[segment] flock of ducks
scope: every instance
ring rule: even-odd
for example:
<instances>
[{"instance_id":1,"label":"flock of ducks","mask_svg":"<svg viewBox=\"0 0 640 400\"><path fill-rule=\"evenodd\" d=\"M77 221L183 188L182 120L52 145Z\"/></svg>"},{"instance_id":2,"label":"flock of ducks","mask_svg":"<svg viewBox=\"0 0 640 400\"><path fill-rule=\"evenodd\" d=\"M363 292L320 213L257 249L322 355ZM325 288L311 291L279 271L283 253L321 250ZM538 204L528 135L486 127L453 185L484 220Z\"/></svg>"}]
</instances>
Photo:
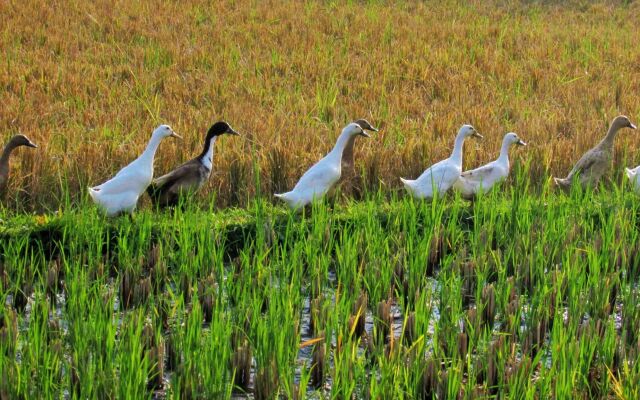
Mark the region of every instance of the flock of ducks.
<instances>
[{"instance_id":1,"label":"flock of ducks","mask_svg":"<svg viewBox=\"0 0 640 400\"><path fill-rule=\"evenodd\" d=\"M154 179L154 156L162 140L167 137L182 138L167 125L161 125L154 129L150 140L142 154L106 182L88 189L90 197L109 217L134 211L141 195L146 191L158 207L176 206L183 194L196 192L205 184L211 175L215 140L223 134L239 135L227 122L219 121L212 125L206 135L202 153L161 177ZM460 193L463 198L472 199L480 193L489 191L508 177L510 169L508 153L512 145L526 146L525 142L514 132L507 133L504 137L498 158L494 161L475 169L462 172L463 142L470 137L483 138L472 125L463 125L458 131L451 156L429 167L415 180L400 178L409 194L418 199L430 199L443 195L452 188ZM290 192L274 194L292 209L297 210L325 196L340 180L344 167L353 167L353 147L357 136L370 137L369 132L379 131L366 120L361 119L348 124L343 128L332 150L304 173ZM565 178L554 178L556 185L564 189L569 189L575 179L582 187L596 185L611 166L614 139L621 128L637 129L626 116L618 116L612 122L604 139L593 148L584 154ZM0 158L0 195L6 190L9 173L9 157L18 146L38 147L24 135L16 135L7 143ZM626 168L626 174L636 191L640 191L640 166L633 169Z\"/></svg>"},{"instance_id":2,"label":"flock of ducks","mask_svg":"<svg viewBox=\"0 0 640 400\"><path fill-rule=\"evenodd\" d=\"M141 195L147 190L154 204L160 207L174 206L178 203L180 194L198 191L209 178L212 168L214 145L217 137L226 133L238 135L226 122L221 121L214 124L207 133L203 151L199 156L181 165L169 173L154 180L153 176L154 168L154 155L162 139L169 137L182 138L167 125L161 125L154 130L147 146L142 155L121 170L111 179L100 185L88 188L89 193L94 202L104 210L108 216L114 216L124 213L130 213L134 210Z\"/></svg>"},{"instance_id":3,"label":"flock of ducks","mask_svg":"<svg viewBox=\"0 0 640 400\"><path fill-rule=\"evenodd\" d=\"M111 179L99 185L88 188L92 200L106 212L108 216L114 216L123 213L131 213L135 208L140 196L152 182L154 171L154 158L157 150L162 139L169 137L182 138L167 125L160 125L153 132L149 142L142 154L135 160L122 169Z\"/></svg>"}]
</instances>

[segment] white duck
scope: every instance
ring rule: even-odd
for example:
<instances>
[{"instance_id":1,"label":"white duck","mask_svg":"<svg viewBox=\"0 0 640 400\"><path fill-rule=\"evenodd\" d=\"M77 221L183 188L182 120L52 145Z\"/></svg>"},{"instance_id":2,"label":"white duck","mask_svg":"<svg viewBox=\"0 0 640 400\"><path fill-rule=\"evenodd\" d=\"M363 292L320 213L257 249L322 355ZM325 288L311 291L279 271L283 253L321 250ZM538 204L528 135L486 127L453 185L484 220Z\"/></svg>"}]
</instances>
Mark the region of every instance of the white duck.
<instances>
[{"instance_id":1,"label":"white duck","mask_svg":"<svg viewBox=\"0 0 640 400\"><path fill-rule=\"evenodd\" d=\"M640 166L638 166L632 169L626 168L625 169L626 175L632 184L632 185L634 189L637 193L640 193Z\"/></svg>"},{"instance_id":2,"label":"white duck","mask_svg":"<svg viewBox=\"0 0 640 400\"><path fill-rule=\"evenodd\" d=\"M169 136L180 138L168 125L160 125L153 132L150 140L142 155L118 172L113 178L102 184L88 189L92 200L104 210L108 216L114 216L124 212L131 213L135 208L139 197L151 183L154 169L153 166L155 153L162 139Z\"/></svg>"},{"instance_id":3,"label":"white duck","mask_svg":"<svg viewBox=\"0 0 640 400\"><path fill-rule=\"evenodd\" d=\"M298 209L324 196L339 180L341 176L341 165L343 152L345 147L352 137L358 135L370 137L360 125L354 122L347 125L342 131L333 149L327 155L305 172L291 192L274 195L286 202L291 209Z\"/></svg>"},{"instance_id":4,"label":"white duck","mask_svg":"<svg viewBox=\"0 0 640 400\"><path fill-rule=\"evenodd\" d=\"M508 156L508 152L511 146L515 144L522 146L527 144L520 139L516 133L510 132L504 136L500 153L498 159L476 169L463 172L454 185L454 189L460 192L463 198L467 199L471 199L481 191L486 193L495 185L506 179L510 171L510 166Z\"/></svg>"},{"instance_id":5,"label":"white duck","mask_svg":"<svg viewBox=\"0 0 640 400\"><path fill-rule=\"evenodd\" d=\"M400 179L409 193L416 198L425 199L430 199L434 197L434 188L439 196L446 193L453 185L459 177L462 171L462 160L463 144L465 139L470 136L482 138L472 125L463 125L459 130L456 137L453 151L450 157L433 165L426 170L415 180Z\"/></svg>"}]
</instances>

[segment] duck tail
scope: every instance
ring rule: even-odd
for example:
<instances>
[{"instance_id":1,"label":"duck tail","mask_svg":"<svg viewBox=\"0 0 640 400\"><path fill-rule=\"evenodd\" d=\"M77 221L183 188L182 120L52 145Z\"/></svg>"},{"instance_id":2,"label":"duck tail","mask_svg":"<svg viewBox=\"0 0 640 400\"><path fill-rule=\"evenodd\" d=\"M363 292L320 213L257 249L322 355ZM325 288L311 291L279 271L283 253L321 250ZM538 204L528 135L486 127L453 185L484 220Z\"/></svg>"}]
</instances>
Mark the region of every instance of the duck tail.
<instances>
[{"instance_id":1,"label":"duck tail","mask_svg":"<svg viewBox=\"0 0 640 400\"><path fill-rule=\"evenodd\" d=\"M290 192L285 192L287 193L276 193L275 192L274 197L284 200L287 200Z\"/></svg>"},{"instance_id":2,"label":"duck tail","mask_svg":"<svg viewBox=\"0 0 640 400\"><path fill-rule=\"evenodd\" d=\"M632 179L632 178L635 174L636 173L632 170L628 168L625 168L625 172L627 177L630 179Z\"/></svg>"},{"instance_id":3,"label":"duck tail","mask_svg":"<svg viewBox=\"0 0 640 400\"><path fill-rule=\"evenodd\" d=\"M400 177L401 178L399 178L405 187L409 192L413 193L413 181L405 179Z\"/></svg>"},{"instance_id":4,"label":"duck tail","mask_svg":"<svg viewBox=\"0 0 640 400\"><path fill-rule=\"evenodd\" d=\"M98 200L98 196L99 190L94 189L96 188L89 187L87 188L90 196L94 202L97 202Z\"/></svg>"},{"instance_id":5,"label":"duck tail","mask_svg":"<svg viewBox=\"0 0 640 400\"><path fill-rule=\"evenodd\" d=\"M275 197L285 202L290 208L295 209L296 207L296 201L290 197L291 192L285 192L287 193L274 194Z\"/></svg>"},{"instance_id":6,"label":"duck tail","mask_svg":"<svg viewBox=\"0 0 640 400\"><path fill-rule=\"evenodd\" d=\"M566 188L570 186L570 181L569 181L566 179L561 178L553 177L554 182L556 186L563 188Z\"/></svg>"}]
</instances>

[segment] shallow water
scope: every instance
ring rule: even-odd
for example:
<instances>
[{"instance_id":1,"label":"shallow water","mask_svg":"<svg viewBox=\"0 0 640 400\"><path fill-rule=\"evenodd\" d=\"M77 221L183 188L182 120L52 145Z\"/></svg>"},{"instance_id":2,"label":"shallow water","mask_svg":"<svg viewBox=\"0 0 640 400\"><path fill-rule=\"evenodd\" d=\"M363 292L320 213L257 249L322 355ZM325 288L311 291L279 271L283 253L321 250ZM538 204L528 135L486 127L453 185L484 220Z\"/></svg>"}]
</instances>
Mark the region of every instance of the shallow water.
<instances>
[{"instance_id":1,"label":"shallow water","mask_svg":"<svg viewBox=\"0 0 640 400\"><path fill-rule=\"evenodd\" d=\"M49 316L49 322L58 324L62 337L69 334L69 324L65 317L66 293L62 289L56 296L56 304ZM311 365L312 359L313 345L299 349L295 368L294 383L299 385L303 369ZM303 343L314 338L311 334L310 327L310 304L308 296L305 296L300 318L300 336ZM25 337L28 332L33 307L36 300L36 293L32 293L28 299L24 312L19 320L19 337ZM428 335L425 339L427 344L431 344L436 325L440 318L438 296L434 294L430 309L432 314L429 320ZM391 307L394 335L398 341L402 334L404 317L400 307L395 301ZM113 309L117 316L116 336L119 332L123 319L123 314L120 308L119 296L115 294L118 289L112 278L107 286L109 291L113 293L114 302ZM165 368L163 377L164 387L152 393L154 399L165 399L171 386L172 372ZM330 393L332 383L331 374L327 374L325 386L320 391L308 386L306 394L312 398L318 398ZM550 349L549 330L545 334L543 350L542 365L546 368L550 368L553 361L553 355ZM620 332L623 327L622 303L618 300L610 317L613 321L616 330ZM525 332L527 328L526 319L529 312L529 304L521 304L519 332ZM365 330L369 335L373 335L374 325L374 314L367 308L365 319ZM235 391L232 398L237 399L253 399L253 378L246 393ZM497 334L502 328L501 315L497 313L492 330ZM563 307L560 313L562 317L558 322L567 324L569 320L569 311L567 307ZM335 272L329 272L329 283L326 287L333 288L338 284ZM16 360L19 364L22 360L22 341L18 340L16 355ZM328 300L335 303L335 293L333 289L326 289L324 294ZM333 352L327 351L327 371L331 370L333 366ZM523 355L520 346L516 340L516 349L515 360L520 361ZM436 279L430 278L432 291L440 291L440 285ZM10 306L13 302L13 296L9 294L5 300L5 305ZM252 378L256 371L256 362L253 358L251 372ZM585 322L592 318L588 315L583 315L580 322ZM336 337L331 338L331 347L336 348ZM635 283L632 290L640 292L640 285ZM65 389L64 398L70 398L70 393ZM459 325L462 330L463 321L459 320ZM70 362L69 355L65 353L65 358ZM176 290L176 286L170 286L171 290ZM165 351L165 366L167 362L167 355ZM63 375L67 373L63 366ZM364 353L364 346L359 350Z\"/></svg>"}]
</instances>

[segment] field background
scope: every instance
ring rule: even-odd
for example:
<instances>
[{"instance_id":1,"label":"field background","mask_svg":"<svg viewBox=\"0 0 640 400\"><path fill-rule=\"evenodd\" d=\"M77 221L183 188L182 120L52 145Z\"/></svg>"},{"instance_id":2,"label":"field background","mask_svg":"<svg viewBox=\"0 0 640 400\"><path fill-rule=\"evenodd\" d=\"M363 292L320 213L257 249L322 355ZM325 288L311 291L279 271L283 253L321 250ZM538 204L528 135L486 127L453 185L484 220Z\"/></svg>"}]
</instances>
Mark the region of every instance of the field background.
<instances>
[{"instance_id":1,"label":"field background","mask_svg":"<svg viewBox=\"0 0 640 400\"><path fill-rule=\"evenodd\" d=\"M0 140L22 131L41 146L38 150L20 149L12 161L15 173L8 199L0 208L0 398L247 399L488 399L640 399L640 202L623 178L623 167L640 163L637 132L621 131L614 166L605 190L553 191L550 175L564 175L583 152L602 138L610 120L621 112L640 123L638 4L570 2L396 2L210 2L24 2L0 0ZM88 201L86 186L102 182L142 152L155 125L169 122L185 141L166 139L157 153L156 172L162 174L200 151L207 127L223 118L245 136L221 138L216 145L215 173L196 203L164 213L144 205L130 218L107 218ZM505 131L515 131L531 145L513 150L514 170L509 182L470 203L454 196L430 202L413 201L400 186L398 176L415 177L430 164L449 155L458 126L468 121L486 136L483 141L469 140L465 152L466 169L494 159ZM270 195L290 188L302 172L332 147L342 125L361 117L382 128L372 139L357 139L356 160L365 196L343 190L350 200L318 202L301 214L292 213Z\"/></svg>"},{"instance_id":2,"label":"field background","mask_svg":"<svg viewBox=\"0 0 640 400\"><path fill-rule=\"evenodd\" d=\"M271 1L191 2L27 2L2 0L0 4L0 137L3 141L20 131L42 146L37 151L21 150L12 163L14 170L9 203L37 209L56 209L61 201L86 199L85 186L102 182L143 151L154 126L166 122L185 137L184 142L165 140L156 157L156 174L164 173L200 151L205 131L215 120L226 119L244 138L225 137L216 144L215 172L201 200L216 192L216 206L245 205L259 190L266 194L290 188L302 172L331 148L342 126L362 116L381 128L380 134L356 144L356 164L370 190L381 186L386 193L400 188L398 176L415 178L426 166L449 155L458 126L471 122L485 137L484 142L470 141L465 152L465 168L495 159L503 133L514 130L531 145L512 154L518 164L528 163L533 189L548 183L551 174L564 175L582 152L599 140L613 116L624 112L636 123L639 117L640 49L637 3L537 2L522 4L515 2L396 2L285 2ZM622 167L638 163L636 132L623 131L617 143L615 179L622 179Z\"/></svg>"}]
</instances>

